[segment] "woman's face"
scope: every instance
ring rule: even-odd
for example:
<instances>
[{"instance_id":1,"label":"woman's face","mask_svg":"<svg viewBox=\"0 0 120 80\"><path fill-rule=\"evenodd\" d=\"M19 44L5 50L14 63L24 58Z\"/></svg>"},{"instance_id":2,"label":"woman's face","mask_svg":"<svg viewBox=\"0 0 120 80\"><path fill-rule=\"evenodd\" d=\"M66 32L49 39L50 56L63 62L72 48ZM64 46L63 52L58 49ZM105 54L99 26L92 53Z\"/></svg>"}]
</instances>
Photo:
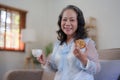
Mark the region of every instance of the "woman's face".
<instances>
[{"instance_id":1,"label":"woman's face","mask_svg":"<svg viewBox=\"0 0 120 80\"><path fill-rule=\"evenodd\" d=\"M61 24L61 28L63 32L68 36L66 37L70 36L68 37L73 37L74 36L78 26L77 23L78 25L77 19L77 15L75 11L71 9L68 9L64 11L62 17Z\"/></svg>"}]
</instances>

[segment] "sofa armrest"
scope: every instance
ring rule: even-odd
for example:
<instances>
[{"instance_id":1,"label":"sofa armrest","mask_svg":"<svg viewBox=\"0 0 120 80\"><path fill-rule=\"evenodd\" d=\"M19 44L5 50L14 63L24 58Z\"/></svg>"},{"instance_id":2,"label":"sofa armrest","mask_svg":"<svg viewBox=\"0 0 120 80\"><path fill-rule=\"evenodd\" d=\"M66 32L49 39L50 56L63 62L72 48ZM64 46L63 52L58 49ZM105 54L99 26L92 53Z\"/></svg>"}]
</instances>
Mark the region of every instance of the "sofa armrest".
<instances>
[{"instance_id":1,"label":"sofa armrest","mask_svg":"<svg viewBox=\"0 0 120 80\"><path fill-rule=\"evenodd\" d=\"M117 80L119 75L120 75L120 60L102 60L101 62L100 60L101 67L101 71L95 75L95 80Z\"/></svg>"},{"instance_id":2,"label":"sofa armrest","mask_svg":"<svg viewBox=\"0 0 120 80\"><path fill-rule=\"evenodd\" d=\"M55 72L49 71L44 71L46 70L43 71L42 80L54 80Z\"/></svg>"},{"instance_id":3,"label":"sofa armrest","mask_svg":"<svg viewBox=\"0 0 120 80\"><path fill-rule=\"evenodd\" d=\"M22 69L18 70L11 70L5 73L4 78L3 76L3 80L41 80L43 72L44 71L37 69L39 70L35 69Z\"/></svg>"}]
</instances>

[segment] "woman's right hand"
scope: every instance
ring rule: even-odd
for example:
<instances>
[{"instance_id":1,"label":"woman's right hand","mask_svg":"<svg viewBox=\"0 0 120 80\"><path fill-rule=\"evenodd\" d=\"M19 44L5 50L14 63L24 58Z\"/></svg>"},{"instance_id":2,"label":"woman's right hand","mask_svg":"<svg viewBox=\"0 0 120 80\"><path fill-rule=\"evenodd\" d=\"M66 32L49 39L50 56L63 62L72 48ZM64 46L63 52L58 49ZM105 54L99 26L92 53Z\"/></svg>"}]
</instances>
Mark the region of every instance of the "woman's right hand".
<instances>
[{"instance_id":1,"label":"woman's right hand","mask_svg":"<svg viewBox=\"0 0 120 80\"><path fill-rule=\"evenodd\" d=\"M37 60L42 64L45 65L46 63L46 58L44 53L41 53L43 54L38 57L37 56Z\"/></svg>"}]
</instances>

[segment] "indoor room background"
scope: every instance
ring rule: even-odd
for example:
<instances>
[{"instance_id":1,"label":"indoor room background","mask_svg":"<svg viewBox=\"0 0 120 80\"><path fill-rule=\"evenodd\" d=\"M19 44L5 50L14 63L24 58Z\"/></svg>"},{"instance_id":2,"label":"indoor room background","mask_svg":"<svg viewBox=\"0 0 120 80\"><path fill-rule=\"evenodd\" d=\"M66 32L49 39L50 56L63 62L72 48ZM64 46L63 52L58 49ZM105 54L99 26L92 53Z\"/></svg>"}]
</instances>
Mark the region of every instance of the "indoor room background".
<instances>
[{"instance_id":1,"label":"indoor room background","mask_svg":"<svg viewBox=\"0 0 120 80\"><path fill-rule=\"evenodd\" d=\"M91 16L97 19L97 36L98 40L97 42L98 50L105 49L120 48L120 35L119 37L120 31L120 8L119 10L120 4L120 0L0 0L0 4L2 4L20 9L26 10L27 11L26 28L31 28L35 30L37 34L37 41L31 44L32 46L30 47L35 48L39 48L43 49L47 44L51 42L53 43L57 40L57 36L56 31L58 28L57 24L58 16L63 8L67 5L70 4L76 5L77 6L83 11L85 19L86 19ZM4 51L0 51L0 78L1 80L3 75L7 70L16 69L21 69L23 68L24 60L26 52L16 52ZM27 49L27 46L26 47Z\"/></svg>"}]
</instances>

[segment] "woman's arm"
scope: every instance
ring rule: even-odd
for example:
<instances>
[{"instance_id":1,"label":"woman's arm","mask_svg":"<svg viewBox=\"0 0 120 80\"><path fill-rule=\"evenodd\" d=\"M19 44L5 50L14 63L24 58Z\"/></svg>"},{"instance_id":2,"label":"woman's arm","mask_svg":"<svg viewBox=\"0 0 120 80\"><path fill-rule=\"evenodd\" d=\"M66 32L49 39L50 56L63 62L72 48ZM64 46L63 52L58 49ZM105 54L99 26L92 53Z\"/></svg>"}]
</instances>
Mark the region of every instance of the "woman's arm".
<instances>
[{"instance_id":1,"label":"woman's arm","mask_svg":"<svg viewBox=\"0 0 120 80\"><path fill-rule=\"evenodd\" d=\"M48 57L43 63L43 65L42 65L45 70L50 71L48 70L56 72L57 71L57 67L55 63L55 57L57 50L59 46L59 41L57 41L54 45L52 53L51 53Z\"/></svg>"},{"instance_id":2,"label":"woman's arm","mask_svg":"<svg viewBox=\"0 0 120 80\"><path fill-rule=\"evenodd\" d=\"M95 73L99 72L101 67L100 64L99 59L99 55L95 47L95 44L93 40L90 40L87 46L88 48L87 49L87 53L86 51L89 62L88 65L88 71L93 71L91 70L95 71ZM93 67L93 68L90 67L94 66Z\"/></svg>"},{"instance_id":3,"label":"woman's arm","mask_svg":"<svg viewBox=\"0 0 120 80\"><path fill-rule=\"evenodd\" d=\"M95 47L94 41L90 40L89 41L87 45L86 44L86 49L85 53L81 53L79 48L79 50L77 49L78 50L74 50L74 55L78 58L77 62L77 66L81 66L79 67L81 68L85 71L91 74L94 74L100 71L100 65L98 57L98 55L97 51ZM80 64L81 61L82 64Z\"/></svg>"}]
</instances>

